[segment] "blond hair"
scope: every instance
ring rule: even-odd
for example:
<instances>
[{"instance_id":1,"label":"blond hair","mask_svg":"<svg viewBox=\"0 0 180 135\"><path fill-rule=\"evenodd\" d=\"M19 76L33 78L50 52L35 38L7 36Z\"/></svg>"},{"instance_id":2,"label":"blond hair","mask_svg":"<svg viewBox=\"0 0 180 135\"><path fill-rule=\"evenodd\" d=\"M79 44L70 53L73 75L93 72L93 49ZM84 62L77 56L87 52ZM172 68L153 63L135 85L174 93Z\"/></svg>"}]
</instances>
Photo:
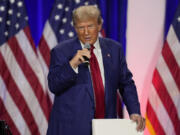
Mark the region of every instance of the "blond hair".
<instances>
[{"instance_id":1,"label":"blond hair","mask_svg":"<svg viewBox=\"0 0 180 135\"><path fill-rule=\"evenodd\" d=\"M102 24L103 21L102 20L101 14L99 9L95 6L91 5L87 5L85 6L81 6L74 10L73 13L72 18L73 22L73 26L74 24L75 26L77 21L81 21L85 20L92 19L96 18L98 23L98 24Z\"/></svg>"}]
</instances>

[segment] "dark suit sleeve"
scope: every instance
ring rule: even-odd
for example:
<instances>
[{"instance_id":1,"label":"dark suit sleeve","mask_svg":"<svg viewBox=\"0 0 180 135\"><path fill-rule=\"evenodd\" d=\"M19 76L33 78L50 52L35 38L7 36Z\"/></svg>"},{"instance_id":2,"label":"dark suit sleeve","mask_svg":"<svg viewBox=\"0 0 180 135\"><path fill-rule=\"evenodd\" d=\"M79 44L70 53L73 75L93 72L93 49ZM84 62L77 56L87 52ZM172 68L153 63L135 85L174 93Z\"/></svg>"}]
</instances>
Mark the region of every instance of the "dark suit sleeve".
<instances>
[{"instance_id":1,"label":"dark suit sleeve","mask_svg":"<svg viewBox=\"0 0 180 135\"><path fill-rule=\"evenodd\" d=\"M140 114L140 106L137 93L136 87L132 78L132 74L129 70L127 66L126 60L123 53L122 48L120 50L119 56L120 54L120 80L119 84L120 84L119 86L120 92L123 98L123 100L127 108L129 115L133 114L134 113Z\"/></svg>"},{"instance_id":2,"label":"dark suit sleeve","mask_svg":"<svg viewBox=\"0 0 180 135\"><path fill-rule=\"evenodd\" d=\"M56 93L54 94L59 94L61 93L70 87L75 83L77 76L77 75L71 67L69 63L69 59L62 53L64 52L59 49L55 48L51 51L51 56L49 72L48 77L48 84L51 92Z\"/></svg>"}]
</instances>

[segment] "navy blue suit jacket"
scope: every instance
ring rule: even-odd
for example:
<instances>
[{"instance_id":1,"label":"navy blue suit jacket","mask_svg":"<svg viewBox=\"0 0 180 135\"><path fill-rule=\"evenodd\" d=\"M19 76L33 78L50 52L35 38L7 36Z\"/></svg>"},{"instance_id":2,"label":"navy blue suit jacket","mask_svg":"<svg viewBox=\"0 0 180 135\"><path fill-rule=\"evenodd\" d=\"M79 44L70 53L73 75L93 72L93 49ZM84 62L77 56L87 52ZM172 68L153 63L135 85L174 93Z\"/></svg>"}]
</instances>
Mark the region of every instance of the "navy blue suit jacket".
<instances>
[{"instance_id":1,"label":"navy blue suit jacket","mask_svg":"<svg viewBox=\"0 0 180 135\"><path fill-rule=\"evenodd\" d=\"M50 90L55 94L54 104L51 113L47 135L91 135L91 129L92 127L91 122L94 117L95 107L93 90L90 72L88 67L83 64L79 65L78 70L78 74L76 74L69 64L69 62L73 57L76 54L77 50L81 50L82 48L79 41L77 37L76 38L66 41L56 46L51 52L50 68L48 76L48 82ZM102 53L103 63L104 67L105 85L105 118L116 118L116 95L117 89L119 89L128 110L129 114L136 113L140 114L140 108L135 85L132 79L132 73L128 70L122 47L120 44L112 40L105 38L100 38L99 40Z\"/></svg>"}]
</instances>

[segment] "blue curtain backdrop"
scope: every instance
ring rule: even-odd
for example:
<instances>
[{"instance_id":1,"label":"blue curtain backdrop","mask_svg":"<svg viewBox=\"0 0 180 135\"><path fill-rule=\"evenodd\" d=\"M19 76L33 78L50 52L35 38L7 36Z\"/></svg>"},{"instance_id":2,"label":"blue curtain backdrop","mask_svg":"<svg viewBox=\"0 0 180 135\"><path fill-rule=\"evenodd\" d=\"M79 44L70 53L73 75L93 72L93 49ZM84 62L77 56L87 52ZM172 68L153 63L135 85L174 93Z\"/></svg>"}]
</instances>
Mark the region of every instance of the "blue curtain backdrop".
<instances>
[{"instance_id":1,"label":"blue curtain backdrop","mask_svg":"<svg viewBox=\"0 0 180 135\"><path fill-rule=\"evenodd\" d=\"M120 42L123 46L124 50L125 53L126 47L126 33L127 15L127 1L129 0L97 0L97 4L98 4L101 11L104 22L103 26L105 31L106 37L108 37Z\"/></svg>"},{"instance_id":2,"label":"blue curtain backdrop","mask_svg":"<svg viewBox=\"0 0 180 135\"><path fill-rule=\"evenodd\" d=\"M36 45L38 45L40 38L41 37L45 22L48 18L50 14L54 1L55 0L25 0L26 7L29 20L29 24L32 36Z\"/></svg>"}]
</instances>

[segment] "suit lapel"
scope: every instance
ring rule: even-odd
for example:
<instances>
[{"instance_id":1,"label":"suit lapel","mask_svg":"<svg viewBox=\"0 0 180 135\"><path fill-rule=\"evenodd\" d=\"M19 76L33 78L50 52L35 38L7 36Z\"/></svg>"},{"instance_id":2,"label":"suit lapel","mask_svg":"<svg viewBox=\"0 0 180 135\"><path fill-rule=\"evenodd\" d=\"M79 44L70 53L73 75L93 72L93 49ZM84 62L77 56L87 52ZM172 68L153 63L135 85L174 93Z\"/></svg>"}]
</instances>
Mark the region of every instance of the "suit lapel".
<instances>
[{"instance_id":1,"label":"suit lapel","mask_svg":"<svg viewBox=\"0 0 180 135\"><path fill-rule=\"evenodd\" d=\"M103 42L105 41L101 38L100 39L99 38L100 44L102 56L104 68L105 85L105 101L107 101L108 95L108 89L109 91L108 87L110 86L109 82L111 81L109 81L110 77L110 72L108 71L112 71L109 69L111 69L112 61L112 57L111 59L112 54L112 50L111 49L106 42Z\"/></svg>"}]
</instances>

